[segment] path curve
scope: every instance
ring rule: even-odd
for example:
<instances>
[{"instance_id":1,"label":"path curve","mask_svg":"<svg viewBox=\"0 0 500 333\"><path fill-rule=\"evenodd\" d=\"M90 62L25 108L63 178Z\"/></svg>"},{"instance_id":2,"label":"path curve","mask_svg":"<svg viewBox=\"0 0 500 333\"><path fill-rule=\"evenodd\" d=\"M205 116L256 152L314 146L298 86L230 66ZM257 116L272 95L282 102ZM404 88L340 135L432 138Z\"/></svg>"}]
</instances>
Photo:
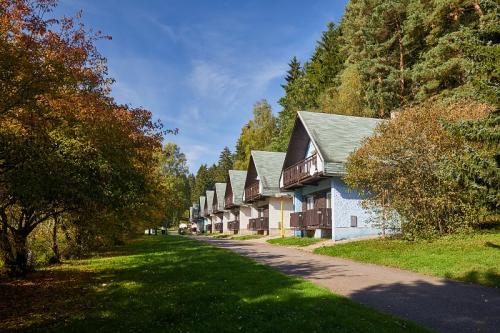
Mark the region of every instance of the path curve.
<instances>
[{"instance_id":1,"label":"path curve","mask_svg":"<svg viewBox=\"0 0 500 333\"><path fill-rule=\"evenodd\" d=\"M313 254L302 250L249 241L240 241L202 237L191 237L218 247L228 249L271 266L288 275L299 276L363 304L394 315L411 320L423 326L442 332L500 332L500 290L472 284L464 283L383 266L361 263L339 258Z\"/></svg>"}]
</instances>

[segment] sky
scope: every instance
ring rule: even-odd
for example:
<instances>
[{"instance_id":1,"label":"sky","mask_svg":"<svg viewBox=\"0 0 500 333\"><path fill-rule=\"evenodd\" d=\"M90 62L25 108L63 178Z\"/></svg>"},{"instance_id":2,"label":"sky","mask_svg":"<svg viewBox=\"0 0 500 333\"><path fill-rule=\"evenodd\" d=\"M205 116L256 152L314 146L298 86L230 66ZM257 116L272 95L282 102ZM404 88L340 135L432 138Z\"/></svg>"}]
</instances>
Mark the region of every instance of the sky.
<instances>
[{"instance_id":1,"label":"sky","mask_svg":"<svg viewBox=\"0 0 500 333\"><path fill-rule=\"evenodd\" d=\"M221 150L227 146L233 151L242 126L252 117L252 107L258 100L267 99L276 115L280 110L278 99L283 96L282 84L291 58L295 55L302 62L310 57L320 36L329 21L337 23L342 15L347 0L323 0L303 1L281 0L205 0L61 0L54 14L72 16L79 10L83 10L83 21L86 26L112 36L112 40L104 40L97 43L98 49L108 60L109 73L116 81L111 91L117 102L147 109L169 129L179 128L178 135L167 135L164 142L175 142L185 154L191 172L195 173L201 164L211 164L217 162Z\"/></svg>"}]
</instances>

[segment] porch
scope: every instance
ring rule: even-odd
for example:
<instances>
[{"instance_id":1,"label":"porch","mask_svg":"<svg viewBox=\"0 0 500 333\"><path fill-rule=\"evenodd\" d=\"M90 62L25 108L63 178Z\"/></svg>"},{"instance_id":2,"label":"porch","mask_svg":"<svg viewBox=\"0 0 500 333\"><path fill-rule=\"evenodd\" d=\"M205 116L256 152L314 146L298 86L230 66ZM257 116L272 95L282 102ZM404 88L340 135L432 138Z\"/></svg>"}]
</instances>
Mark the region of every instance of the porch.
<instances>
[{"instance_id":1,"label":"porch","mask_svg":"<svg viewBox=\"0 0 500 333\"><path fill-rule=\"evenodd\" d=\"M229 221L228 224L228 230L232 231L236 231L239 230L240 225L239 221Z\"/></svg>"},{"instance_id":2,"label":"porch","mask_svg":"<svg viewBox=\"0 0 500 333\"><path fill-rule=\"evenodd\" d=\"M314 208L306 211L293 213L290 214L290 225L292 228L305 229L332 229L332 208Z\"/></svg>"},{"instance_id":3,"label":"porch","mask_svg":"<svg viewBox=\"0 0 500 333\"><path fill-rule=\"evenodd\" d=\"M255 231L267 231L269 228L269 218L267 217L261 217L257 218L253 218L249 219L248 227L248 230Z\"/></svg>"},{"instance_id":4,"label":"porch","mask_svg":"<svg viewBox=\"0 0 500 333\"><path fill-rule=\"evenodd\" d=\"M215 223L214 228L215 232L219 232L222 233L223 231L223 223L221 222L217 222L219 223Z\"/></svg>"}]
</instances>

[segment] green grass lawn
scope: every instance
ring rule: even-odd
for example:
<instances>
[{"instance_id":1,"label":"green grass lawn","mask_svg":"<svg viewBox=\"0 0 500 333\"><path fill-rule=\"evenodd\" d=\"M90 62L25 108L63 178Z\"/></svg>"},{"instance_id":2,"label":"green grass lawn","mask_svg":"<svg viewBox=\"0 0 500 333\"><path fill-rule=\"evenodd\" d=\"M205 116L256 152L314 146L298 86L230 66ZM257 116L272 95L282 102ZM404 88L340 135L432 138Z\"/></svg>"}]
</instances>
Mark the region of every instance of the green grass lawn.
<instances>
[{"instance_id":1,"label":"green grass lawn","mask_svg":"<svg viewBox=\"0 0 500 333\"><path fill-rule=\"evenodd\" d=\"M241 236L237 236L231 237L231 239L236 240L249 240L258 239L264 237L263 235L243 235Z\"/></svg>"},{"instance_id":2,"label":"green grass lawn","mask_svg":"<svg viewBox=\"0 0 500 333\"><path fill-rule=\"evenodd\" d=\"M482 284L489 286L500 287L500 231L484 232L468 235L447 236L431 242L423 241L408 241L393 239L378 239L353 242L315 249L315 253L346 258L359 261L379 264L406 269L426 274Z\"/></svg>"},{"instance_id":3,"label":"green grass lawn","mask_svg":"<svg viewBox=\"0 0 500 333\"><path fill-rule=\"evenodd\" d=\"M290 332L420 332L424 330L411 323L389 316L354 303L302 279L286 276L270 268L230 252L185 237L171 236L146 237L92 259L74 261L36 273L24 280L0 280L0 331L5 332L10 330L23 331L82 332Z\"/></svg>"},{"instance_id":4,"label":"green grass lawn","mask_svg":"<svg viewBox=\"0 0 500 333\"><path fill-rule=\"evenodd\" d=\"M219 238L226 239L224 238L229 238L233 235L227 234L215 234L211 235L211 237L215 238Z\"/></svg>"},{"instance_id":5,"label":"green grass lawn","mask_svg":"<svg viewBox=\"0 0 500 333\"><path fill-rule=\"evenodd\" d=\"M276 238L268 240L266 241L269 243L274 245L291 246L297 246L302 247L307 246L326 240L326 239L317 238L305 237L287 237L283 238Z\"/></svg>"}]
</instances>

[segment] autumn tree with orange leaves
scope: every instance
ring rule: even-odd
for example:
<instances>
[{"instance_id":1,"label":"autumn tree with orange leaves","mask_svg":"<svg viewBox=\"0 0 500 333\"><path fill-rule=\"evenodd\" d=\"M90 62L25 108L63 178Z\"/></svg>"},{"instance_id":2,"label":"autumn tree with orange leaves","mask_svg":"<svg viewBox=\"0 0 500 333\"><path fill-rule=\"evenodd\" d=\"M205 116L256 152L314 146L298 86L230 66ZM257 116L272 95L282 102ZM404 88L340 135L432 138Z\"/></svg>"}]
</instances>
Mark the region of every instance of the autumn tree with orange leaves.
<instances>
[{"instance_id":1,"label":"autumn tree with orange leaves","mask_svg":"<svg viewBox=\"0 0 500 333\"><path fill-rule=\"evenodd\" d=\"M117 104L108 94L112 81L107 75L106 60L95 47L95 40L109 37L85 29L79 17L55 19L49 17L56 4L55 0L0 0L0 250L5 269L10 276L24 275L29 270L29 255L26 244L27 238L38 225L63 214L71 216L74 223L84 225L90 221L103 223L113 219L124 225L132 223L131 219L141 219L140 212L128 218L126 212L147 210L149 206L157 208L153 201L159 189L157 152L161 149L162 132L160 124L154 122L149 111ZM107 216L100 221L96 221L97 216Z\"/></svg>"}]
</instances>

